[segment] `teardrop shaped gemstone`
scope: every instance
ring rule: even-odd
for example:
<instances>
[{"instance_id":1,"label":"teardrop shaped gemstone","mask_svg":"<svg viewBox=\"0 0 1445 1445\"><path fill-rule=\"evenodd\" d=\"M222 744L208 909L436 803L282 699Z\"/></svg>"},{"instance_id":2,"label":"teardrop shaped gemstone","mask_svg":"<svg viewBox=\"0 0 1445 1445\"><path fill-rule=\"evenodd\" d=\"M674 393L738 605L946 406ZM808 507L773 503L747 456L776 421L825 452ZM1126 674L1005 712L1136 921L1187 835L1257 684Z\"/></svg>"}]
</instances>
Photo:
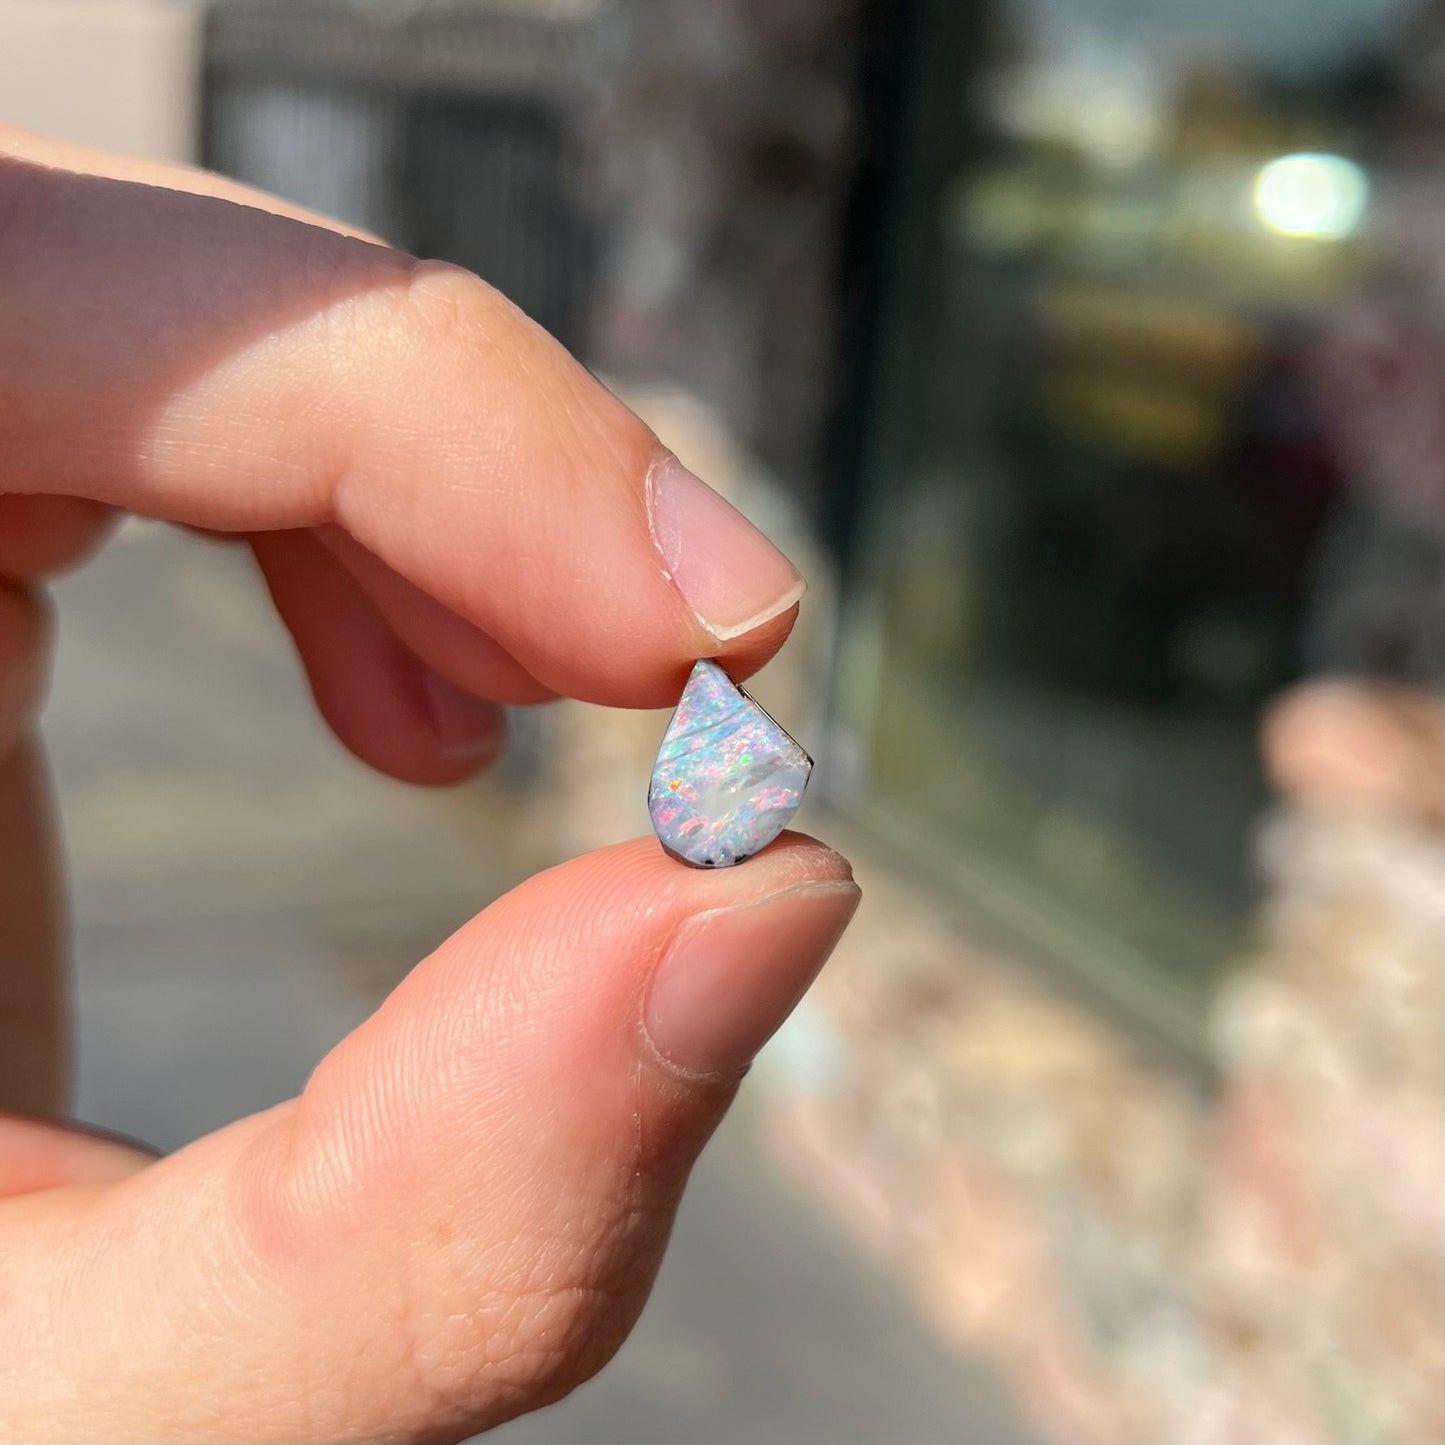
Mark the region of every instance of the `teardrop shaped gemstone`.
<instances>
[{"instance_id":1,"label":"teardrop shaped gemstone","mask_svg":"<svg viewBox=\"0 0 1445 1445\"><path fill-rule=\"evenodd\" d=\"M649 789L649 813L659 840L673 857L697 867L724 867L740 863L766 847L790 821L800 802L813 765L807 753L714 662L697 661L662 741Z\"/></svg>"}]
</instances>

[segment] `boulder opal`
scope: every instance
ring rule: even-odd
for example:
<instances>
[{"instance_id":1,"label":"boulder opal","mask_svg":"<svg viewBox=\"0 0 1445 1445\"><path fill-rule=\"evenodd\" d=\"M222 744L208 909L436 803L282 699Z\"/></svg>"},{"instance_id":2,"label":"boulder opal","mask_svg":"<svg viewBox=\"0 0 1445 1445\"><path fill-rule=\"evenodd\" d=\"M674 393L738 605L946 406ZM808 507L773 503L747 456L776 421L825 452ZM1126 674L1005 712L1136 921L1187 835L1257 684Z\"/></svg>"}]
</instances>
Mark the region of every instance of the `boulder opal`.
<instances>
[{"instance_id":1,"label":"boulder opal","mask_svg":"<svg viewBox=\"0 0 1445 1445\"><path fill-rule=\"evenodd\" d=\"M697 661L662 741L649 789L649 812L655 830L666 851L681 861L697 867L726 867L742 862L768 845L787 824L798 807L813 765L806 752L713 661Z\"/></svg>"}]
</instances>

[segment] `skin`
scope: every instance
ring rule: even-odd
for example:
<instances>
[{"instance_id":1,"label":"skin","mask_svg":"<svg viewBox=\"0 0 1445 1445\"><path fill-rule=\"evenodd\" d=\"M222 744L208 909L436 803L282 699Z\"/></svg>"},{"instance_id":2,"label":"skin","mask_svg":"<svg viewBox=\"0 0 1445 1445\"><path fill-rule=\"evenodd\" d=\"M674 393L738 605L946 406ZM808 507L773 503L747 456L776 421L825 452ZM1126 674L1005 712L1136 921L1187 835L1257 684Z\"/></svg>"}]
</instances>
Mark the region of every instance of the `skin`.
<instances>
[{"instance_id":1,"label":"skin","mask_svg":"<svg viewBox=\"0 0 1445 1445\"><path fill-rule=\"evenodd\" d=\"M643 1022L651 977L675 939L711 930L713 955L751 903L786 891L780 917L802 984L821 961L857 900L844 859L791 834L744 868L703 874L672 863L649 838L547 871L488 908L416 966L378 1012L320 1063L302 1096L163 1157L59 1123L67 1074L62 895L36 725L50 644L44 578L84 560L122 509L237 538L253 547L329 726L359 758L403 780L438 785L471 776L501 746L500 705L570 696L622 707L671 703L696 656L718 656L742 679L785 641L796 608L722 645L709 635L660 565L647 525L645 478L663 452L647 428L533 324L472 275L410 258L213 176L94 154L0 128L0 1084L0 1440L453 1440L559 1398L613 1353L646 1298L688 1170L729 1101L746 1060L705 1073L670 1064ZM760 977L750 1030L786 1009ZM461 709L465 736L437 724L437 687Z\"/></svg>"}]
</instances>

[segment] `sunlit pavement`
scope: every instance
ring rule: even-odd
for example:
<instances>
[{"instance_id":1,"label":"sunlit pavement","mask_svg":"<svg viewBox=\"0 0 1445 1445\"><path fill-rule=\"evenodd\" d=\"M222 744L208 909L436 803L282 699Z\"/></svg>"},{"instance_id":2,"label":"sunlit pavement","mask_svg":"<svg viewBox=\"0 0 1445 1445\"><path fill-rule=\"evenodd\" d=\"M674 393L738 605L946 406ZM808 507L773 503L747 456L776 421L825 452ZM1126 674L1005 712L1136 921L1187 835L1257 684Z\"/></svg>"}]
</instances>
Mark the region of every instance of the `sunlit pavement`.
<instances>
[{"instance_id":1,"label":"sunlit pavement","mask_svg":"<svg viewBox=\"0 0 1445 1445\"><path fill-rule=\"evenodd\" d=\"M132 525L92 567L61 585L62 643L47 724L73 861L79 1020L79 1115L168 1148L297 1090L324 1049L369 1012L402 971L526 868L500 851L498 820L515 788L505 780L448 794L420 793L372 776L344 756L313 715L297 668L245 552ZM850 1250L763 1157L745 1098L709 1151L692 1185L655 1296L632 1340L602 1377L559 1406L501 1432L510 1441L738 1442L1009 1442L1027 1439L990 1378L967 1368L930 1337L888 1280Z\"/></svg>"}]
</instances>

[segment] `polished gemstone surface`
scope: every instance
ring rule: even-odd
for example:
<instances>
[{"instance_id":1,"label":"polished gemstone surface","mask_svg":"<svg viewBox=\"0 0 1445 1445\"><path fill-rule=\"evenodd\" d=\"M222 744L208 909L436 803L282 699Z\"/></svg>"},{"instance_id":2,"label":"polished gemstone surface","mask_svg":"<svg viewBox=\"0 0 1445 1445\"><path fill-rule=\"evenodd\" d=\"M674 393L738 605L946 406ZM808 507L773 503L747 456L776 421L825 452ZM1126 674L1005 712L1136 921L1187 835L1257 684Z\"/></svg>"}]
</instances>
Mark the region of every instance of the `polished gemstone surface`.
<instances>
[{"instance_id":1,"label":"polished gemstone surface","mask_svg":"<svg viewBox=\"0 0 1445 1445\"><path fill-rule=\"evenodd\" d=\"M799 806L813 763L801 747L711 660L701 660L695 665L661 745L649 792L649 810L655 831L668 853L696 867L720 867L738 864L767 846L787 824Z\"/></svg>"}]
</instances>

